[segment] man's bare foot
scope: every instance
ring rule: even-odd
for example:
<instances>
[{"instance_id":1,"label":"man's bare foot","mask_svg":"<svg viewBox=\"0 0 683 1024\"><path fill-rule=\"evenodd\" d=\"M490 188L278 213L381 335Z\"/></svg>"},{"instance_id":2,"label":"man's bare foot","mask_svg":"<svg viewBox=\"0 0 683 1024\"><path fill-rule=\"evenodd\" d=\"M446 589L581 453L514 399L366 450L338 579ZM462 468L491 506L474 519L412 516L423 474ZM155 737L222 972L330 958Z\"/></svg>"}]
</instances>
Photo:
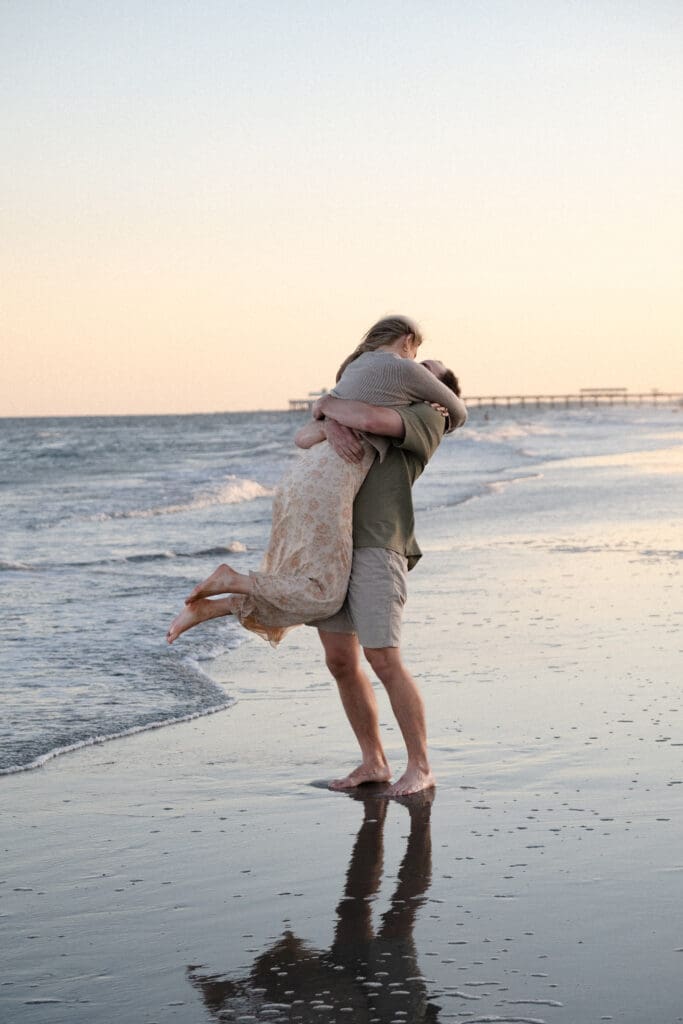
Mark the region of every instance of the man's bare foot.
<instances>
[{"instance_id":1,"label":"man's bare foot","mask_svg":"<svg viewBox=\"0 0 683 1024\"><path fill-rule=\"evenodd\" d=\"M343 779L332 780L329 784L329 789L336 791L350 790L366 783L387 782L391 779L391 770L387 764L368 765L362 764Z\"/></svg>"},{"instance_id":2,"label":"man's bare foot","mask_svg":"<svg viewBox=\"0 0 683 1024\"><path fill-rule=\"evenodd\" d=\"M166 635L167 642L171 644L184 632L202 622L226 613L218 610L218 602L207 600L198 600L182 609L172 622Z\"/></svg>"},{"instance_id":3,"label":"man's bare foot","mask_svg":"<svg viewBox=\"0 0 683 1024\"><path fill-rule=\"evenodd\" d=\"M416 766L408 766L405 772L397 782L388 788L384 794L387 797L401 797L406 796L432 788L436 786L436 781L430 769L424 770Z\"/></svg>"},{"instance_id":4,"label":"man's bare foot","mask_svg":"<svg viewBox=\"0 0 683 1024\"><path fill-rule=\"evenodd\" d=\"M185 604L189 605L203 598L234 592L234 587L240 575L227 564L221 564L209 577L195 587L185 600Z\"/></svg>"}]
</instances>

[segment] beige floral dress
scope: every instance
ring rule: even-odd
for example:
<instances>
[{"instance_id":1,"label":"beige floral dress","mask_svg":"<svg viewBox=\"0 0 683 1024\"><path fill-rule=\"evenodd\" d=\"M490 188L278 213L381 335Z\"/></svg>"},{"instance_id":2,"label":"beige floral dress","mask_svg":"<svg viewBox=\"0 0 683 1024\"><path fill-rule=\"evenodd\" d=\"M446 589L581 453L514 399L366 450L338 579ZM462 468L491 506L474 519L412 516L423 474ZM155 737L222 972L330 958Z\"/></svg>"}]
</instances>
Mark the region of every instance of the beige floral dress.
<instances>
[{"instance_id":1,"label":"beige floral dress","mask_svg":"<svg viewBox=\"0 0 683 1024\"><path fill-rule=\"evenodd\" d=\"M365 441L362 462L351 464L339 457L326 441L302 452L280 483L274 496L270 540L259 571L251 574L254 585L253 594L232 598L233 611L244 627L255 632L276 646L290 629L302 623L326 618L338 611L344 601L351 569L352 551L352 512L354 499L376 455L376 451Z\"/></svg>"}]
</instances>

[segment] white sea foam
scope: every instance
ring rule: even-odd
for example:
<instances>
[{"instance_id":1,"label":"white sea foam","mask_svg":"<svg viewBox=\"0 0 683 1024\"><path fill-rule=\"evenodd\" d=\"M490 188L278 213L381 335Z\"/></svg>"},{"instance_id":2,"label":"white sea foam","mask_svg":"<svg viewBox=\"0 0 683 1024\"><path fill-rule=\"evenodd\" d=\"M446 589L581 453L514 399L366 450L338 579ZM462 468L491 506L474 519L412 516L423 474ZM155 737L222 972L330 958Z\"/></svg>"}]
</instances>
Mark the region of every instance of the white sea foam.
<instances>
[{"instance_id":1,"label":"white sea foam","mask_svg":"<svg viewBox=\"0 0 683 1024\"><path fill-rule=\"evenodd\" d=\"M544 474L540 472L523 474L491 482L485 485L487 492L498 493L504 491L508 486L526 481L542 479Z\"/></svg>"},{"instance_id":2,"label":"white sea foam","mask_svg":"<svg viewBox=\"0 0 683 1024\"><path fill-rule=\"evenodd\" d=\"M273 495L273 490L264 486L256 481L249 479L244 479L231 475L217 491L200 497L190 504L190 508L201 508L213 505L232 504L254 500L261 497L267 497Z\"/></svg>"},{"instance_id":3,"label":"white sea foam","mask_svg":"<svg viewBox=\"0 0 683 1024\"><path fill-rule=\"evenodd\" d=\"M550 427L537 423L508 422L504 423L487 430L482 430L466 427L462 430L462 437L480 443L499 443L503 444L534 436L550 435L554 432Z\"/></svg>"},{"instance_id":4,"label":"white sea foam","mask_svg":"<svg viewBox=\"0 0 683 1024\"><path fill-rule=\"evenodd\" d=\"M252 501L259 498L272 496L273 491L254 480L241 478L231 475L221 486L213 490L205 492L189 502L157 507L129 510L111 513L99 513L87 518L94 521L100 521L123 518L150 518L194 511L212 507Z\"/></svg>"},{"instance_id":5,"label":"white sea foam","mask_svg":"<svg viewBox=\"0 0 683 1024\"><path fill-rule=\"evenodd\" d=\"M74 752L80 749L101 744L140 733L197 719L225 710L233 706L236 702L235 698L230 698L218 704L195 712L184 715L151 722L108 734L88 738L50 750L28 763L0 768L0 775L8 775L30 770L40 767L57 756Z\"/></svg>"},{"instance_id":6,"label":"white sea foam","mask_svg":"<svg viewBox=\"0 0 683 1024\"><path fill-rule=\"evenodd\" d=\"M246 545L239 541L233 541L224 546L217 546L213 548L206 549L191 553L190 557L196 557L212 555L243 553L248 550Z\"/></svg>"},{"instance_id":7,"label":"white sea foam","mask_svg":"<svg viewBox=\"0 0 683 1024\"><path fill-rule=\"evenodd\" d=\"M90 566L104 566L128 563L136 564L177 559L189 559L226 556L248 552L247 547L242 541L234 540L225 545L217 545L210 548L193 551L177 551L169 549L161 551L144 552L128 555L117 556L89 561L76 561L61 563L63 565L83 568ZM13 569L38 570L56 564L47 562L28 564L12 564L0 562L0 571Z\"/></svg>"},{"instance_id":8,"label":"white sea foam","mask_svg":"<svg viewBox=\"0 0 683 1024\"><path fill-rule=\"evenodd\" d=\"M118 559L108 559L103 564L110 564L119 561L138 563L143 562L181 558L195 558L213 556L219 557L223 555L242 553L247 551L246 545L239 541L233 541L228 544L194 552L179 552L172 550L168 550L157 552L144 552L137 554L124 556Z\"/></svg>"},{"instance_id":9,"label":"white sea foam","mask_svg":"<svg viewBox=\"0 0 683 1024\"><path fill-rule=\"evenodd\" d=\"M488 482L484 484L478 492L470 494L456 504L464 504L473 500L504 492L509 486L527 481L542 479L544 473L537 472L535 473L528 473Z\"/></svg>"}]
</instances>

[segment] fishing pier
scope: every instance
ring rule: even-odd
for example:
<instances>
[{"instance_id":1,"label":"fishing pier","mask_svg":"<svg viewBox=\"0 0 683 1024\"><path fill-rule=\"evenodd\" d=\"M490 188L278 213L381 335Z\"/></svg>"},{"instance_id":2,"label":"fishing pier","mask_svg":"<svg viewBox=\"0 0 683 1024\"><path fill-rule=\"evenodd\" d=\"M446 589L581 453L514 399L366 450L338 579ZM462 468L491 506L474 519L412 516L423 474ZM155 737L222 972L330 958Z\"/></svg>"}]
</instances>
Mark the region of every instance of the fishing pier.
<instances>
[{"instance_id":1,"label":"fishing pier","mask_svg":"<svg viewBox=\"0 0 683 1024\"><path fill-rule=\"evenodd\" d=\"M645 392L629 392L627 388L617 387L605 387L603 388L584 388L575 393L559 394L541 394L479 395L463 396L466 405L471 408L483 406L492 407L502 407L581 406L643 404L654 404L683 403L683 392L667 392L655 389ZM289 400L289 411L310 411L315 401L325 392L310 392L307 398Z\"/></svg>"}]
</instances>

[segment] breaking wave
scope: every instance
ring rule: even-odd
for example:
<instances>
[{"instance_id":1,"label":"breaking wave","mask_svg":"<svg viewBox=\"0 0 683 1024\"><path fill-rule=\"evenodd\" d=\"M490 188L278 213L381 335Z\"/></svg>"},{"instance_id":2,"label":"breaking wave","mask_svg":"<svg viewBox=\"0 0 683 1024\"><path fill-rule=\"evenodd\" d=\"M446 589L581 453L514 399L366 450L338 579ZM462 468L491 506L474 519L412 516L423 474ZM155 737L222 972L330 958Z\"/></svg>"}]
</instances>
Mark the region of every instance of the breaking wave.
<instances>
[{"instance_id":1,"label":"breaking wave","mask_svg":"<svg viewBox=\"0 0 683 1024\"><path fill-rule=\"evenodd\" d=\"M136 509L106 513L99 513L88 517L92 521L101 521L114 519L149 518L199 510L216 506L247 502L272 495L274 491L253 480L230 476L220 487L212 491L206 492L189 502L142 509Z\"/></svg>"}]
</instances>

